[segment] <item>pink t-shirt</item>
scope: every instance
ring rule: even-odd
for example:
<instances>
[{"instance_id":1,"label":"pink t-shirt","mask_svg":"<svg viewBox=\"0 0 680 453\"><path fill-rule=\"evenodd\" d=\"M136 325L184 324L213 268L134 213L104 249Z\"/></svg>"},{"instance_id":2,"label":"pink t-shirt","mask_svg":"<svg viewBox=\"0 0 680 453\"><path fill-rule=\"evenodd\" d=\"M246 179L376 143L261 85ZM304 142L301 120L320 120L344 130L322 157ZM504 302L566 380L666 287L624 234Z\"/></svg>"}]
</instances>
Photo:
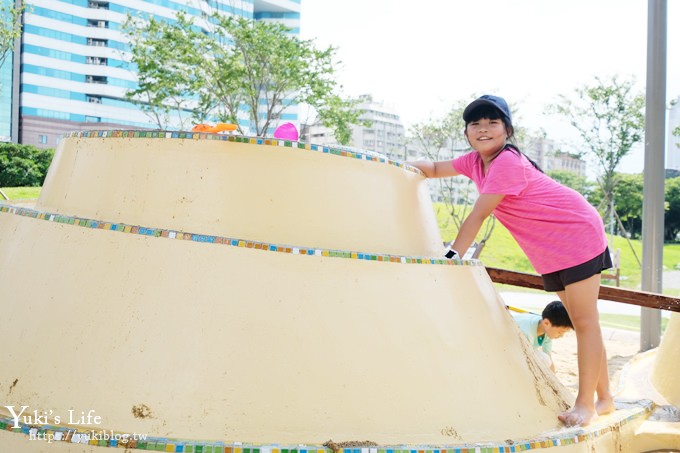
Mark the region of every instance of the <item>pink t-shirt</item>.
<instances>
[{"instance_id":1,"label":"pink t-shirt","mask_svg":"<svg viewBox=\"0 0 680 453\"><path fill-rule=\"evenodd\" d=\"M453 167L459 173L468 177L475 183L480 194L501 194L506 195L492 213L507 228L518 243L538 273L546 274L581 264L594 258L603 252L608 245L602 220L598 212L576 191L560 184L533 167L526 157L506 148L493 160L484 176L482 158L474 151L452 160Z\"/></svg>"}]
</instances>

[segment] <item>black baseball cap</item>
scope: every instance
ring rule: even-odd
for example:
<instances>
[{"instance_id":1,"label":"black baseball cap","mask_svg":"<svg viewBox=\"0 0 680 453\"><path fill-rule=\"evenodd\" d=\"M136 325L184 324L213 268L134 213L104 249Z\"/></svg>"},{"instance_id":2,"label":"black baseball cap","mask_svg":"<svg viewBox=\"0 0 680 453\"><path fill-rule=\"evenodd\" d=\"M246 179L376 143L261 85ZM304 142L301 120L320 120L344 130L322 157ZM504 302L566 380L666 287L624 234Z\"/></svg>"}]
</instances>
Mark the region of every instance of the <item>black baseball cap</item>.
<instances>
[{"instance_id":1,"label":"black baseball cap","mask_svg":"<svg viewBox=\"0 0 680 453\"><path fill-rule=\"evenodd\" d=\"M473 101L464 109L463 116L464 121L468 123L472 112L478 107L483 106L491 106L497 108L508 121L512 125L512 116L508 104L502 97L491 95L483 95Z\"/></svg>"}]
</instances>

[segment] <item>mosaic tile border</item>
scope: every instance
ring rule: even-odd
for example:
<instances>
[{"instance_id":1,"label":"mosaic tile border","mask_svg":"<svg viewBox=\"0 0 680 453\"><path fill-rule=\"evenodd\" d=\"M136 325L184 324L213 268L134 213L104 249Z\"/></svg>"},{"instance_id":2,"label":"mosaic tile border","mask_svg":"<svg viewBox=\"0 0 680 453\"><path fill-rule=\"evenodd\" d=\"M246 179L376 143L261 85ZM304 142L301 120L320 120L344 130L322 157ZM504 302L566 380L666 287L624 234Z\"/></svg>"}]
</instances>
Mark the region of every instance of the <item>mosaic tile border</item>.
<instances>
[{"instance_id":1,"label":"mosaic tile border","mask_svg":"<svg viewBox=\"0 0 680 453\"><path fill-rule=\"evenodd\" d=\"M88 131L77 131L66 133L63 137L86 138L145 138L170 139L212 140L261 145L300 149L362 160L382 163L398 167L410 172L425 176L420 170L403 162L391 160L384 156L368 152L364 152L339 148L287 140L281 140L273 138L254 137L235 135L200 132L162 131L118 130L92 130Z\"/></svg>"},{"instance_id":2,"label":"mosaic tile border","mask_svg":"<svg viewBox=\"0 0 680 453\"><path fill-rule=\"evenodd\" d=\"M97 434L106 433L113 439L98 439L99 435L91 436L92 430L78 430L61 426L45 425L32 425L21 423L15 429L13 419L0 416L0 430L23 434L37 440L49 438L54 439L52 443L63 442L96 446L177 453L335 453L325 446L312 445L246 444L238 442L203 441L175 439L162 437L148 437L144 440L135 439L132 434L112 431L96 431ZM594 425L590 427L570 429L553 436L547 436L529 440L507 441L503 443L483 443L456 445L409 445L341 448L336 453L506 453L572 445L593 440L610 432L618 431L622 426L636 419L647 415L652 411L653 401L643 400L631 414L611 425L603 426ZM126 442L120 441L125 437Z\"/></svg>"},{"instance_id":3,"label":"mosaic tile border","mask_svg":"<svg viewBox=\"0 0 680 453\"><path fill-rule=\"evenodd\" d=\"M480 260L452 260L445 258L436 258L367 253L358 251L348 251L299 246L275 244L244 239L210 235L151 227L136 226L123 223L115 223L40 211L33 209L4 204L0 203L0 213L4 213L69 225L147 236L179 240L188 240L197 242L247 248L280 253L286 253L298 255L317 256L409 264L457 265L474 266L483 266Z\"/></svg>"}]
</instances>

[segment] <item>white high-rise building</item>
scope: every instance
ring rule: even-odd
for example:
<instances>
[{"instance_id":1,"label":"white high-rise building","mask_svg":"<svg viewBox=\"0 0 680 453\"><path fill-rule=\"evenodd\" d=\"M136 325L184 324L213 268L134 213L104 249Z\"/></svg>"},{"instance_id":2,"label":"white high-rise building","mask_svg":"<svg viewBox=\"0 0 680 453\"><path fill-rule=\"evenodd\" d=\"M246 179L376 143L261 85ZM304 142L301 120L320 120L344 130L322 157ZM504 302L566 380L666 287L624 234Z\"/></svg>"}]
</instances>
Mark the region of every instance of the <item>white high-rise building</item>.
<instances>
[{"instance_id":1,"label":"white high-rise building","mask_svg":"<svg viewBox=\"0 0 680 453\"><path fill-rule=\"evenodd\" d=\"M670 109L668 109L668 114L666 128L667 126L666 149L666 164L665 168L668 169L680 171L680 136L672 134L676 128L680 128L680 96L675 100L673 101Z\"/></svg>"},{"instance_id":2,"label":"white high-rise building","mask_svg":"<svg viewBox=\"0 0 680 453\"><path fill-rule=\"evenodd\" d=\"M369 94L360 96L361 101L356 108L363 112L358 119L370 122L369 126L352 125L352 136L349 146L365 151L375 152L386 156L394 160L405 160L405 129L398 114L381 102L375 101ZM321 145L332 145L337 143L332 130L320 124L303 125L303 140L310 143Z\"/></svg>"}]
</instances>

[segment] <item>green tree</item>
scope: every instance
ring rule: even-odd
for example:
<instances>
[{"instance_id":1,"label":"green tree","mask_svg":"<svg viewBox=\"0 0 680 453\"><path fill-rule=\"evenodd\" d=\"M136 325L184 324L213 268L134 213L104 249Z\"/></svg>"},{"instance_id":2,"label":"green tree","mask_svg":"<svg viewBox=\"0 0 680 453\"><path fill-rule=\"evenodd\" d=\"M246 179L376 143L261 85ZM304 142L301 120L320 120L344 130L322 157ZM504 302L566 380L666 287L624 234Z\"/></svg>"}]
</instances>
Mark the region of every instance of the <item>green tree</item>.
<instances>
[{"instance_id":1,"label":"green tree","mask_svg":"<svg viewBox=\"0 0 680 453\"><path fill-rule=\"evenodd\" d=\"M467 104L464 100L454 104L449 112L442 117L431 119L427 122L417 123L410 128L413 145L429 159L435 161L453 159L457 153L469 149L463 132L465 125L461 115ZM460 183L453 178L440 178L436 180L445 206L456 229L459 229L471 205L470 200L470 194L471 188L470 184L465 185L462 191Z\"/></svg>"},{"instance_id":2,"label":"green tree","mask_svg":"<svg viewBox=\"0 0 680 453\"><path fill-rule=\"evenodd\" d=\"M54 149L40 149L30 145L22 145L11 143L0 143L0 187L12 187L41 186L43 183L54 153Z\"/></svg>"},{"instance_id":3,"label":"green tree","mask_svg":"<svg viewBox=\"0 0 680 453\"><path fill-rule=\"evenodd\" d=\"M680 230L680 176L665 180L665 192L666 208L664 222L664 239L667 241L677 241Z\"/></svg>"},{"instance_id":4,"label":"green tree","mask_svg":"<svg viewBox=\"0 0 680 453\"><path fill-rule=\"evenodd\" d=\"M196 101L191 99L200 88L199 71L203 56L198 52L177 48L176 43L196 49L203 49L204 36L198 32L188 24L185 14L180 12L177 17L177 26L171 26L152 17L148 22L129 16L123 27L130 38L131 63L136 66L138 80L136 89L125 92L127 99L136 103L151 119L159 129L168 129L173 123L179 125L180 129L190 129L193 110Z\"/></svg>"},{"instance_id":5,"label":"green tree","mask_svg":"<svg viewBox=\"0 0 680 453\"><path fill-rule=\"evenodd\" d=\"M297 38L282 24L214 14L209 21L211 29L207 30L194 24L193 19L180 12L173 24L151 18L143 22L130 18L125 25L131 41L132 63L137 64L140 87L130 92L130 98L147 104L150 111L160 112L163 120L176 108L191 110L196 121L204 121L209 118L238 125L241 134L244 122L238 120L247 115L249 131L258 136L265 136L273 125L292 104L307 104L314 108L323 124L334 129L337 140L344 144L349 142L351 124L358 124L360 112L354 108L358 101L342 98L337 92L340 87L334 79L336 48L317 49L311 41Z\"/></svg>"},{"instance_id":6,"label":"green tree","mask_svg":"<svg viewBox=\"0 0 680 453\"><path fill-rule=\"evenodd\" d=\"M626 231L633 238L640 238L642 231L642 215L643 193L643 174L617 174L617 183L614 189L614 198L616 201L615 207L617 216L623 224Z\"/></svg>"},{"instance_id":7,"label":"green tree","mask_svg":"<svg viewBox=\"0 0 680 453\"><path fill-rule=\"evenodd\" d=\"M634 79L620 81L616 75L607 80L596 77L593 83L575 90L576 98L565 95L559 95L560 102L548 106L548 111L565 117L577 131L588 153L594 157L600 168L600 180L605 197L604 203L605 218L607 218L614 201L613 195L617 182L616 169L624 156L629 153L633 145L641 141L644 133L644 96L634 90Z\"/></svg>"},{"instance_id":8,"label":"green tree","mask_svg":"<svg viewBox=\"0 0 680 453\"><path fill-rule=\"evenodd\" d=\"M454 158L462 152L471 150L464 134L465 126L462 113L469 102L468 99L456 101L447 114L439 118L416 124L410 128L412 140L417 149L424 154L429 160L449 160ZM468 214L474 201L475 192L471 181L467 178L462 184L460 178L438 178L436 182L449 218L453 223L455 231L459 230L462 223ZM493 232L495 225L495 217L492 215L485 221L473 257L477 258L482 251L485 244ZM471 95L470 99L477 99L478 95Z\"/></svg>"},{"instance_id":9,"label":"green tree","mask_svg":"<svg viewBox=\"0 0 680 453\"><path fill-rule=\"evenodd\" d=\"M15 41L20 37L22 28L21 17L25 8L23 5L19 7L13 7L8 4L3 3L0 7L0 67L2 67L7 57L13 49Z\"/></svg>"}]
</instances>

